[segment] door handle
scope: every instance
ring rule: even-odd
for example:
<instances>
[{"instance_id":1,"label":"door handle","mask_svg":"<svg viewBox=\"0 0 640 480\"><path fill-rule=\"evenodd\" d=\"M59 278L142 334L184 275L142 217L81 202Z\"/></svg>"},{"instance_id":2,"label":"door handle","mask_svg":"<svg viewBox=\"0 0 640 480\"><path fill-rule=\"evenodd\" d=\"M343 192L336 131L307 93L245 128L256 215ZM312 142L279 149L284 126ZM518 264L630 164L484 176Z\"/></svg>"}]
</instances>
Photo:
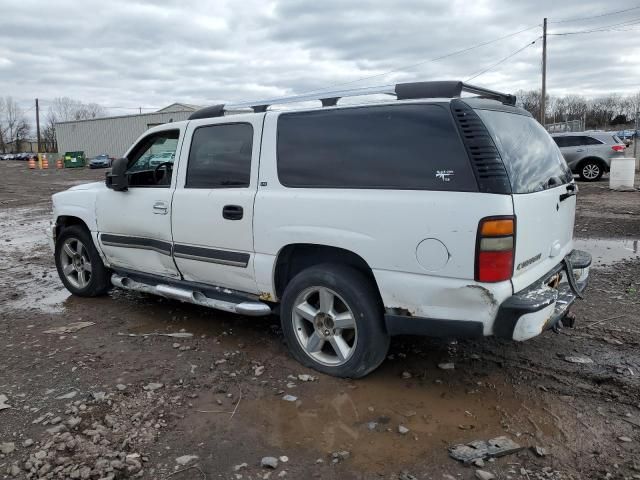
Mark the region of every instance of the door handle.
<instances>
[{"instance_id":1,"label":"door handle","mask_svg":"<svg viewBox=\"0 0 640 480\"><path fill-rule=\"evenodd\" d=\"M243 207L236 205L227 205L223 207L223 218L230 220L239 220L243 218Z\"/></svg>"},{"instance_id":2,"label":"door handle","mask_svg":"<svg viewBox=\"0 0 640 480\"><path fill-rule=\"evenodd\" d=\"M585 150L583 149L577 149L576 152L582 152Z\"/></svg>"},{"instance_id":3,"label":"door handle","mask_svg":"<svg viewBox=\"0 0 640 480\"><path fill-rule=\"evenodd\" d=\"M167 202L162 201L158 201L154 203L153 208L153 213L155 214L159 214L166 215L168 211L168 206Z\"/></svg>"}]
</instances>

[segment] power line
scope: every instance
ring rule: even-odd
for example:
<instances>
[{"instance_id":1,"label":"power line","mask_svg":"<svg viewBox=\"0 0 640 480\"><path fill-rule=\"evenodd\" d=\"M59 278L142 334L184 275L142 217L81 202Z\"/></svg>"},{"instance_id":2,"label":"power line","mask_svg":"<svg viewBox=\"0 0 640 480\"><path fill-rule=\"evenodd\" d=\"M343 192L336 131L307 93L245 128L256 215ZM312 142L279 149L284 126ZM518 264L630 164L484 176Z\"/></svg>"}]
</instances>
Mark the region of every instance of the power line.
<instances>
[{"instance_id":1,"label":"power line","mask_svg":"<svg viewBox=\"0 0 640 480\"><path fill-rule=\"evenodd\" d=\"M336 83L322 88L300 93L301 95L314 93L333 88L379 77L413 68L432 62L437 61L467 52L514 36L540 26L541 25L537 24L518 31L469 47L426 60L420 62L399 67L385 72L356 79L351 81Z\"/></svg>"},{"instance_id":2,"label":"power line","mask_svg":"<svg viewBox=\"0 0 640 480\"><path fill-rule=\"evenodd\" d=\"M468 82L484 74L505 62L527 48L533 45L543 37L537 37L537 38L515 51L511 53L494 64L473 75L465 80L463 82Z\"/></svg>"},{"instance_id":3,"label":"power line","mask_svg":"<svg viewBox=\"0 0 640 480\"><path fill-rule=\"evenodd\" d=\"M569 32L553 33L549 33L549 35L558 36L563 36L583 34L591 33L608 31L615 30L615 27L621 27L633 25L640 23L640 17L615 24L607 25L599 27L593 29L576 31Z\"/></svg>"},{"instance_id":4,"label":"power line","mask_svg":"<svg viewBox=\"0 0 640 480\"><path fill-rule=\"evenodd\" d=\"M554 21L548 22L553 24L560 23L566 23L584 20L589 20L591 19L604 17L626 12L638 9L640 9L640 6L634 7L622 10L613 11L597 15L585 17L581 17L565 19Z\"/></svg>"}]
</instances>

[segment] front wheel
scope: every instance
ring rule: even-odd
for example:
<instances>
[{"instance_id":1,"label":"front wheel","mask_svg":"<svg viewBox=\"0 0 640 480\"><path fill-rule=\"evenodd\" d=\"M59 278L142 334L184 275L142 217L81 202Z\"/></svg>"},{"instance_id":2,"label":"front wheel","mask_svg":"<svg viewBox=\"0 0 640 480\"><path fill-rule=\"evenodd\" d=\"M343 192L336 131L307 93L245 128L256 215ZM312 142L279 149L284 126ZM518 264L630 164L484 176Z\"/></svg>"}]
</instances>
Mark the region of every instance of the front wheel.
<instances>
[{"instance_id":1,"label":"front wheel","mask_svg":"<svg viewBox=\"0 0 640 480\"><path fill-rule=\"evenodd\" d=\"M303 365L333 376L353 378L363 377L379 366L387 355L390 339L383 326L383 308L375 284L359 271L341 265L325 264L306 269L293 278L286 288L282 299L281 320L285 339L293 356Z\"/></svg>"},{"instance_id":2,"label":"front wheel","mask_svg":"<svg viewBox=\"0 0 640 480\"><path fill-rule=\"evenodd\" d=\"M55 261L58 274L64 285L72 294L85 297L91 297L105 294L110 287L109 271L104 265L93 243L90 233L84 228L78 225L64 228L56 240L55 251Z\"/></svg>"},{"instance_id":3,"label":"front wheel","mask_svg":"<svg viewBox=\"0 0 640 480\"><path fill-rule=\"evenodd\" d=\"M599 180L602 176L604 172L603 168L599 162L593 160L589 160L582 164L580 168L579 175L582 180L591 182Z\"/></svg>"}]
</instances>

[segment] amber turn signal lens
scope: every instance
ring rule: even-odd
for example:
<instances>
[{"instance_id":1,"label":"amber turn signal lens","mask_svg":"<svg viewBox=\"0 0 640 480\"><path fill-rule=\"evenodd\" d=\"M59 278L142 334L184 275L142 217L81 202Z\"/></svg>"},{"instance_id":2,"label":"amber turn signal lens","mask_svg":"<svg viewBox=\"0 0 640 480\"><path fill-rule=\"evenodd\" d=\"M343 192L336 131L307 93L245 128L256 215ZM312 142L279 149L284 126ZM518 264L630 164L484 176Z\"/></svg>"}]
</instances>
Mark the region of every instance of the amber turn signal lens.
<instances>
[{"instance_id":1,"label":"amber turn signal lens","mask_svg":"<svg viewBox=\"0 0 640 480\"><path fill-rule=\"evenodd\" d=\"M482 223L481 232L481 236L500 236L513 235L514 231L514 223L513 219L501 219L497 220L486 220Z\"/></svg>"}]
</instances>

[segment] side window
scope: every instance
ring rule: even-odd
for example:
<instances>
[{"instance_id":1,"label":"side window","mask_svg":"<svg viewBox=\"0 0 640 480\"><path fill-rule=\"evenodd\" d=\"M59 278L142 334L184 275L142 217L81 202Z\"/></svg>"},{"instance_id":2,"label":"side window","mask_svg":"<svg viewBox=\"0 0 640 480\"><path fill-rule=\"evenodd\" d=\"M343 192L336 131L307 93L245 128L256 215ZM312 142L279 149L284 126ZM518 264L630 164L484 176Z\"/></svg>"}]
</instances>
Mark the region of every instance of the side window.
<instances>
[{"instance_id":1,"label":"side window","mask_svg":"<svg viewBox=\"0 0 640 480\"><path fill-rule=\"evenodd\" d=\"M250 182L251 161L253 138L253 128L250 124L239 123L237 124L226 124L198 127L193 134L187 168L185 188L231 188L248 187Z\"/></svg>"},{"instance_id":2,"label":"side window","mask_svg":"<svg viewBox=\"0 0 640 480\"><path fill-rule=\"evenodd\" d=\"M604 143L603 142L592 137L582 137L584 141L583 145L601 145Z\"/></svg>"},{"instance_id":3,"label":"side window","mask_svg":"<svg viewBox=\"0 0 640 480\"><path fill-rule=\"evenodd\" d=\"M477 184L467 154L448 110L439 105L411 104L352 108L281 114L278 119L277 162L279 180L285 187L345 188L432 190L477 191Z\"/></svg>"},{"instance_id":4,"label":"side window","mask_svg":"<svg viewBox=\"0 0 640 480\"><path fill-rule=\"evenodd\" d=\"M568 137L552 137L555 142L560 148L569 146Z\"/></svg>"},{"instance_id":5,"label":"side window","mask_svg":"<svg viewBox=\"0 0 640 480\"><path fill-rule=\"evenodd\" d=\"M566 145L564 146L570 147L574 147L579 146L584 144L582 138L584 137L576 136L566 136L565 139Z\"/></svg>"},{"instance_id":6,"label":"side window","mask_svg":"<svg viewBox=\"0 0 640 480\"><path fill-rule=\"evenodd\" d=\"M129 187L168 187L171 183L172 173L180 131L175 129L151 134L140 141L128 155L128 161Z\"/></svg>"}]
</instances>

